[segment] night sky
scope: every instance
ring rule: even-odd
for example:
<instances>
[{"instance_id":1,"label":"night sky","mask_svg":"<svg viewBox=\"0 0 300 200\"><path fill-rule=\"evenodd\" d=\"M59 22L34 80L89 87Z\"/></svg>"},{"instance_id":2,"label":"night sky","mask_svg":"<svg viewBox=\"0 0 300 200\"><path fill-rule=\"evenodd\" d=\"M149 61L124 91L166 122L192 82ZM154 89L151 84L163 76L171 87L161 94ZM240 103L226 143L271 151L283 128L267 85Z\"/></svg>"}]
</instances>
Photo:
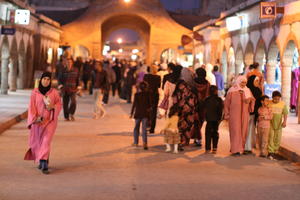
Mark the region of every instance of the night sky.
<instances>
[{"instance_id":1,"label":"night sky","mask_svg":"<svg viewBox=\"0 0 300 200\"><path fill-rule=\"evenodd\" d=\"M167 10L169 10L174 11L179 9L186 10L190 10L195 8L199 8L199 0L160 0L161 2ZM125 41L123 42L133 42L139 40L139 36L138 33L133 30L127 29L119 29L111 34L108 40L111 41L116 41L118 37L119 38L121 38Z\"/></svg>"}]
</instances>

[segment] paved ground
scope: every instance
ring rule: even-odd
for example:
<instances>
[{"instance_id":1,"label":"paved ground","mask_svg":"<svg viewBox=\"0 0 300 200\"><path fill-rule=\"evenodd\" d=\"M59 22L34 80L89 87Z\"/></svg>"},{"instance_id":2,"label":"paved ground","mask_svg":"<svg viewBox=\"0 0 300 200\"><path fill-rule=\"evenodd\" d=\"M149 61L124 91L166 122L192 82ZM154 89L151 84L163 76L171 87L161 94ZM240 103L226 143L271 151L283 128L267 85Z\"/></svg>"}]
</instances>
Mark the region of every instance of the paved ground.
<instances>
[{"instance_id":1,"label":"paved ground","mask_svg":"<svg viewBox=\"0 0 300 200\"><path fill-rule=\"evenodd\" d=\"M287 161L272 161L252 156L243 156L239 158L229 156L228 134L225 123L222 127L219 151L217 155L207 154L194 147L187 148L185 152L177 155L164 152L163 140L162 136L157 134L149 138L150 149L146 152L141 148L131 148L133 121L127 117L131 106L127 104L120 104L116 99L107 107L108 113L105 118L98 120L91 119L92 103L91 98L81 98L76 120L75 122L64 122L62 116L53 143L50 161L51 175L42 175L33 162L22 160L27 147L28 132L25 128L25 122L20 123L4 133L0 136L0 200L41 200L100 200L118 199L122 200L147 199L178 199L182 200L199 199L250 199L263 200L267 199L280 200L300 199L300 167ZM162 126L163 121L159 121L158 127Z\"/></svg>"}]
</instances>

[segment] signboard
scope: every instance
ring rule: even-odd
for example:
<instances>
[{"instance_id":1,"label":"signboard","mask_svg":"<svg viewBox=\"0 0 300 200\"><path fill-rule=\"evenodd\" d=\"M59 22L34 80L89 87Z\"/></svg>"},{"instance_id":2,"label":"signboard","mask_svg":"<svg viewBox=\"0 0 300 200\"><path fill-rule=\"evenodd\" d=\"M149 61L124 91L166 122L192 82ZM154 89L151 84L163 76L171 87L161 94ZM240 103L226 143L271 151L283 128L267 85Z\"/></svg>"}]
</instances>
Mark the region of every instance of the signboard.
<instances>
[{"instance_id":1,"label":"signboard","mask_svg":"<svg viewBox=\"0 0 300 200\"><path fill-rule=\"evenodd\" d=\"M260 5L260 18L276 18L277 13L276 2L261 2Z\"/></svg>"},{"instance_id":2,"label":"signboard","mask_svg":"<svg viewBox=\"0 0 300 200\"><path fill-rule=\"evenodd\" d=\"M16 29L14 28L8 27L10 28L6 27L2 27L1 30L1 34L4 35L14 35L16 31Z\"/></svg>"},{"instance_id":3,"label":"signboard","mask_svg":"<svg viewBox=\"0 0 300 200\"><path fill-rule=\"evenodd\" d=\"M15 10L14 20L15 24L26 25L28 25L30 21L30 11L28 10L22 9L19 9Z\"/></svg>"}]
</instances>

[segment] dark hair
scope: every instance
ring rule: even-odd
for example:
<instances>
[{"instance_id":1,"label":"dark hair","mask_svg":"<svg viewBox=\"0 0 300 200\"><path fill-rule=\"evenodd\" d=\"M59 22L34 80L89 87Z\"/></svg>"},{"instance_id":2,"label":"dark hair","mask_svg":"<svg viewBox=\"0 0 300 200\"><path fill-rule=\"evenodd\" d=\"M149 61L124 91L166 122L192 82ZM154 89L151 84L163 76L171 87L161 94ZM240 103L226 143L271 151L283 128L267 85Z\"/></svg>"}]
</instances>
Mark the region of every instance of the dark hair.
<instances>
[{"instance_id":1,"label":"dark hair","mask_svg":"<svg viewBox=\"0 0 300 200\"><path fill-rule=\"evenodd\" d=\"M174 63L170 63L167 65L169 66L167 67L173 71L176 66Z\"/></svg>"},{"instance_id":2,"label":"dark hair","mask_svg":"<svg viewBox=\"0 0 300 200\"><path fill-rule=\"evenodd\" d=\"M214 85L211 85L209 89L209 95L215 95L217 93L218 89L218 87Z\"/></svg>"},{"instance_id":3,"label":"dark hair","mask_svg":"<svg viewBox=\"0 0 300 200\"><path fill-rule=\"evenodd\" d=\"M139 86L138 86L141 91L143 92L147 90L148 86L147 82L143 81L140 83L139 82Z\"/></svg>"},{"instance_id":4,"label":"dark hair","mask_svg":"<svg viewBox=\"0 0 300 200\"><path fill-rule=\"evenodd\" d=\"M253 69L257 69L259 67L259 63L258 62L254 62L252 65L253 67Z\"/></svg>"},{"instance_id":5,"label":"dark hair","mask_svg":"<svg viewBox=\"0 0 300 200\"><path fill-rule=\"evenodd\" d=\"M273 91L272 96L272 98L277 97L282 97L281 93L278 91Z\"/></svg>"},{"instance_id":6,"label":"dark hair","mask_svg":"<svg viewBox=\"0 0 300 200\"><path fill-rule=\"evenodd\" d=\"M179 108L178 104L173 104L175 105L171 106L168 116L169 118L173 116L174 115L179 112Z\"/></svg>"},{"instance_id":7,"label":"dark hair","mask_svg":"<svg viewBox=\"0 0 300 200\"><path fill-rule=\"evenodd\" d=\"M262 101L266 100L264 99L268 99L270 98L266 95L264 95L259 99Z\"/></svg>"},{"instance_id":8,"label":"dark hair","mask_svg":"<svg viewBox=\"0 0 300 200\"><path fill-rule=\"evenodd\" d=\"M201 77L205 78L206 76L206 70L202 68L200 68L196 69L196 71L197 77Z\"/></svg>"},{"instance_id":9,"label":"dark hair","mask_svg":"<svg viewBox=\"0 0 300 200\"><path fill-rule=\"evenodd\" d=\"M216 71L214 72L218 71L219 68L216 64L213 69L213 71Z\"/></svg>"}]
</instances>

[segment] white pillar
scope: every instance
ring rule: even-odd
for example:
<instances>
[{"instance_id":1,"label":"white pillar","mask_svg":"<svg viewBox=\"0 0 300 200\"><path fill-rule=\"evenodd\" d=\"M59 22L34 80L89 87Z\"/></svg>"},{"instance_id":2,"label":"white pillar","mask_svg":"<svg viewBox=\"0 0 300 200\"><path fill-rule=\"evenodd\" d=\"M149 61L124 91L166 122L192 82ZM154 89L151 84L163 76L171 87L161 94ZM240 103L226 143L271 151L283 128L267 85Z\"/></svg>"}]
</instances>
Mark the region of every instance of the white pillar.
<instances>
[{"instance_id":1,"label":"white pillar","mask_svg":"<svg viewBox=\"0 0 300 200\"><path fill-rule=\"evenodd\" d=\"M1 94L7 94L8 92L8 72L9 58L2 58L1 61Z\"/></svg>"},{"instance_id":2,"label":"white pillar","mask_svg":"<svg viewBox=\"0 0 300 200\"><path fill-rule=\"evenodd\" d=\"M284 102L285 102L288 107L290 106L291 88L291 74L292 64L292 60L290 61L284 61L282 71L282 98Z\"/></svg>"},{"instance_id":3,"label":"white pillar","mask_svg":"<svg viewBox=\"0 0 300 200\"><path fill-rule=\"evenodd\" d=\"M277 62L276 64L276 61L268 61L266 67L267 65L267 83L270 84L274 84L275 82L276 66Z\"/></svg>"},{"instance_id":4,"label":"white pillar","mask_svg":"<svg viewBox=\"0 0 300 200\"><path fill-rule=\"evenodd\" d=\"M17 80L17 88L20 89L24 89L25 87L26 74L26 70L25 69L26 63L25 59L23 55L21 55L20 54L18 62L19 60L18 66L19 72Z\"/></svg>"},{"instance_id":5,"label":"white pillar","mask_svg":"<svg viewBox=\"0 0 300 200\"><path fill-rule=\"evenodd\" d=\"M10 64L9 79L10 80L9 87L10 91L16 91L17 87L17 71L18 59L14 58L11 58L10 60Z\"/></svg>"}]
</instances>

